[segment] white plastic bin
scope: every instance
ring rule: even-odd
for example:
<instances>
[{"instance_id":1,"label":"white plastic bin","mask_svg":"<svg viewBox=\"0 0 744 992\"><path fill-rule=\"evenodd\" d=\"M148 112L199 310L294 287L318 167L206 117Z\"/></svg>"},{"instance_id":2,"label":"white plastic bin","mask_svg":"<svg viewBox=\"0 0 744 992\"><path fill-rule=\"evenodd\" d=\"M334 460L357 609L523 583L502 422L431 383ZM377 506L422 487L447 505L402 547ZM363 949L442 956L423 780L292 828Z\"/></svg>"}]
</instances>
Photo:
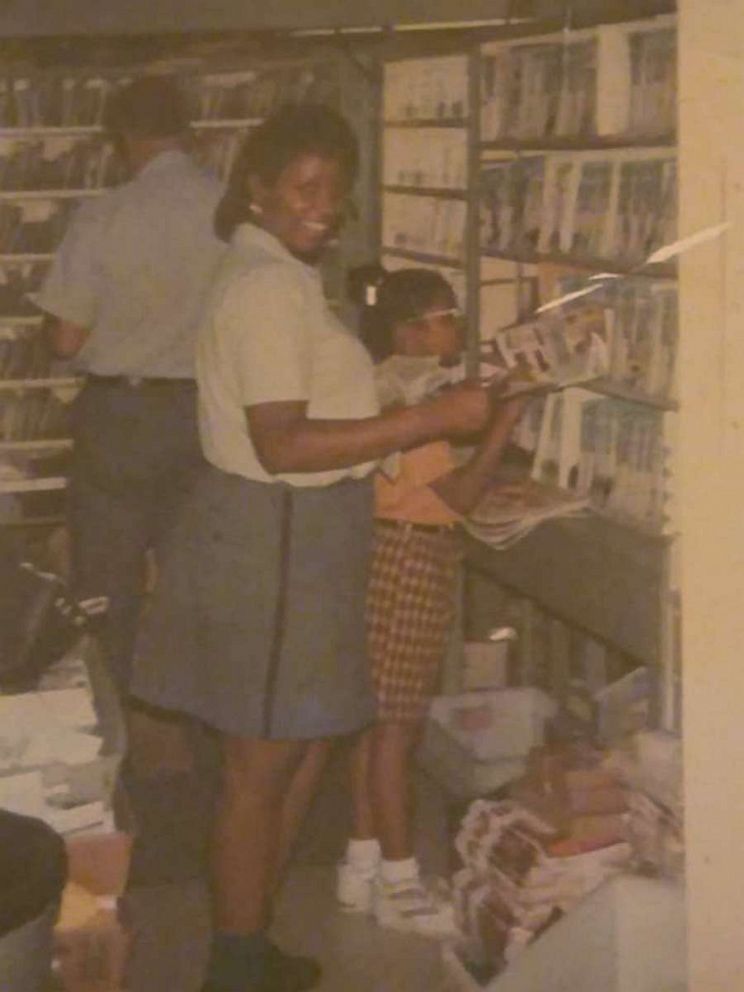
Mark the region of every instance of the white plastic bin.
<instances>
[{"instance_id":1,"label":"white plastic bin","mask_svg":"<svg viewBox=\"0 0 744 992\"><path fill-rule=\"evenodd\" d=\"M434 699L430 712L430 718L445 728L451 736L468 750L476 759L484 761L522 756L544 741L545 722L556 713L557 704L542 691L533 687L517 687L464 693L452 696L441 696Z\"/></svg>"},{"instance_id":2,"label":"white plastic bin","mask_svg":"<svg viewBox=\"0 0 744 992\"><path fill-rule=\"evenodd\" d=\"M556 703L539 690L529 687L519 687L436 697L431 706L419 755L419 763L451 796L466 799L488 795L525 773L527 756L531 748L543 742L545 722L556 711ZM467 730L467 726L479 728Z\"/></svg>"}]
</instances>

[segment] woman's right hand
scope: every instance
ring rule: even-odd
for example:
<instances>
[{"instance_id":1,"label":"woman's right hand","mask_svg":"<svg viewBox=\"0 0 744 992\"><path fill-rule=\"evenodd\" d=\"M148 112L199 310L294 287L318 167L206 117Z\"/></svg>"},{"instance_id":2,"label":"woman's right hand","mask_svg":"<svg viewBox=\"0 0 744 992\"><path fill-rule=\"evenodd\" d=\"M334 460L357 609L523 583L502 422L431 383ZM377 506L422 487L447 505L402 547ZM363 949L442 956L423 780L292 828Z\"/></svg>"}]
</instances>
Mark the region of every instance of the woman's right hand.
<instances>
[{"instance_id":1,"label":"woman's right hand","mask_svg":"<svg viewBox=\"0 0 744 992\"><path fill-rule=\"evenodd\" d=\"M438 419L442 435L477 433L485 427L490 419L491 407L488 391L478 380L467 379L444 390L422 404L422 409L426 409L429 414Z\"/></svg>"}]
</instances>

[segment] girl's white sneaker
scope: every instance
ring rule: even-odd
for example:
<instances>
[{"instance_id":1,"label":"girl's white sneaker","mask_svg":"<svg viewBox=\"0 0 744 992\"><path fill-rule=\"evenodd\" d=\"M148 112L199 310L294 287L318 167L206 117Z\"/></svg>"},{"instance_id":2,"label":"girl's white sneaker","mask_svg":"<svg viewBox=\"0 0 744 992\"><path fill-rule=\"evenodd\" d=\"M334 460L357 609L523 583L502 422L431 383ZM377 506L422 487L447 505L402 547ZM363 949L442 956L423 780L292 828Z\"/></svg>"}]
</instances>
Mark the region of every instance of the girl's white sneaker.
<instances>
[{"instance_id":1,"label":"girl's white sneaker","mask_svg":"<svg viewBox=\"0 0 744 992\"><path fill-rule=\"evenodd\" d=\"M373 906L373 888L377 873L377 866L361 866L344 860L337 864L337 882L336 895L339 906L342 911L352 913L371 913Z\"/></svg>"},{"instance_id":2,"label":"girl's white sneaker","mask_svg":"<svg viewBox=\"0 0 744 992\"><path fill-rule=\"evenodd\" d=\"M453 906L444 884L427 884L417 877L393 883L385 882L379 877L374 880L372 899L374 916L380 925L401 931L412 932L441 939L457 936L458 932L455 922Z\"/></svg>"}]
</instances>

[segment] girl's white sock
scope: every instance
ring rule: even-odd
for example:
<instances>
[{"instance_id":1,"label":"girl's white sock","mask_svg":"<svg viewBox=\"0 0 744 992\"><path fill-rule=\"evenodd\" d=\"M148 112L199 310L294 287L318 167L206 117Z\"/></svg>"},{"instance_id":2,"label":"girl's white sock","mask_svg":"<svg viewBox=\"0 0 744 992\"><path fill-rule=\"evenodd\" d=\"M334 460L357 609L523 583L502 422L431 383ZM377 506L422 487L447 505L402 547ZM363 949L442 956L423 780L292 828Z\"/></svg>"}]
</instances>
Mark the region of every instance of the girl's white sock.
<instances>
[{"instance_id":1,"label":"girl's white sock","mask_svg":"<svg viewBox=\"0 0 744 992\"><path fill-rule=\"evenodd\" d=\"M417 860L414 856L406 859L394 860L382 860L380 870L381 877L384 882L391 884L395 884L416 879L419 877L419 868Z\"/></svg>"},{"instance_id":2,"label":"girl's white sock","mask_svg":"<svg viewBox=\"0 0 744 992\"><path fill-rule=\"evenodd\" d=\"M347 863L363 868L377 868L381 860L381 852L379 843L376 838L366 839L352 839L347 842L346 854L345 859Z\"/></svg>"}]
</instances>

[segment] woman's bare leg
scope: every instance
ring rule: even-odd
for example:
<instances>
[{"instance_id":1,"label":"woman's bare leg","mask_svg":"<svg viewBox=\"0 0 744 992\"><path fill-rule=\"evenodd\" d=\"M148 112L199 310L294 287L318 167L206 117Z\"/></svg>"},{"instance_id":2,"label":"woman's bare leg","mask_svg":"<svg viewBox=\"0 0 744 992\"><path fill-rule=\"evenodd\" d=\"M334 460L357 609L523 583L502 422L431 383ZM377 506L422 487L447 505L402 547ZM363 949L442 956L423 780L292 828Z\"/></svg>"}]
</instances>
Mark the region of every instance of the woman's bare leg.
<instances>
[{"instance_id":1,"label":"woman's bare leg","mask_svg":"<svg viewBox=\"0 0 744 992\"><path fill-rule=\"evenodd\" d=\"M226 737L224 741L223 787L216 818L212 854L214 918L216 931L234 934L250 934L265 930L269 922L279 852L285 802L291 782L308 748L308 742L292 740L267 740Z\"/></svg>"},{"instance_id":2,"label":"woman's bare leg","mask_svg":"<svg viewBox=\"0 0 744 992\"><path fill-rule=\"evenodd\" d=\"M214 929L206 979L201 992L245 992L246 988L275 988L295 992L313 987L320 976L320 966L311 958L282 954L267 936L279 861L293 841L329 748L324 741L268 740L223 737L224 766L222 795L216 819L212 850Z\"/></svg>"},{"instance_id":3,"label":"woman's bare leg","mask_svg":"<svg viewBox=\"0 0 744 992\"><path fill-rule=\"evenodd\" d=\"M308 743L305 752L292 777L282 806L280 834L277 855L275 878L277 882L285 870L311 802L315 795L318 783L327 763L332 747L332 740L316 740Z\"/></svg>"}]
</instances>

